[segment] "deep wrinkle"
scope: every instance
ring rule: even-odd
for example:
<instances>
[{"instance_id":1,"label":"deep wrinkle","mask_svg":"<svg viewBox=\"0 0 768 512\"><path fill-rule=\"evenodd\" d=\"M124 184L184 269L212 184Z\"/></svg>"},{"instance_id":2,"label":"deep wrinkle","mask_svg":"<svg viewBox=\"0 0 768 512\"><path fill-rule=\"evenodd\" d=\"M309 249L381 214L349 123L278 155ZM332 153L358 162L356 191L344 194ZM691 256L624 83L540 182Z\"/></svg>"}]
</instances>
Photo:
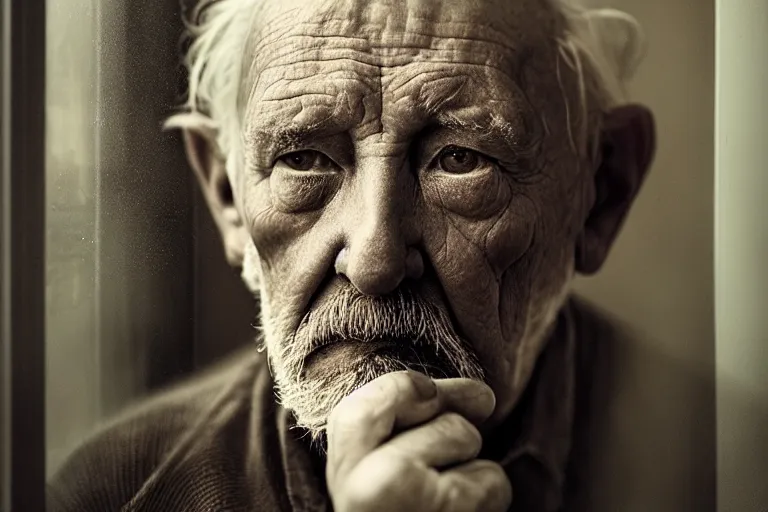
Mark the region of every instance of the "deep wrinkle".
<instances>
[{"instance_id":1,"label":"deep wrinkle","mask_svg":"<svg viewBox=\"0 0 768 512\"><path fill-rule=\"evenodd\" d=\"M548 133L545 127L566 119L558 102L535 103L544 93L558 91L558 84L528 78L525 84L515 78L525 69L554 70L557 52L553 40L535 32L539 25L521 26L517 18L506 18L502 23L517 24L505 37L507 45L485 40L496 36L472 32L471 18L485 16L456 2L446 20L431 27L417 2L407 18L378 18L384 11L356 12L360 17L345 23L332 23L323 8L341 8L345 1L320 4L316 13L323 23L302 23L302 12L289 30L282 32L281 47L255 35L249 44L253 63L243 85L251 99L246 108L247 151L267 180L245 177L245 185L239 193L247 203L271 203L269 214L245 219L266 272L263 299L271 302L265 314L274 357L285 354L300 322L333 273L358 285L362 294L386 293L406 276L403 260L415 250L424 266L434 269L429 285L438 287L444 300L439 307L456 321L455 329L466 335L500 398L499 418L513 407L533 366L526 355L539 352L519 347L544 342L546 324L563 299L572 259L565 247L574 240L564 234L574 230L560 221L570 199L558 179L533 179L540 171L554 178L567 169L576 158L558 138L565 130ZM324 153L338 165L331 171L312 170L310 182L274 163L282 153L309 149ZM449 146L479 152L482 164L464 175L453 175L440 167L437 156ZM321 196L304 205L290 189L302 190L311 185ZM334 264L342 250L347 261L340 272ZM277 198L289 198L295 205L279 204Z\"/></svg>"}]
</instances>

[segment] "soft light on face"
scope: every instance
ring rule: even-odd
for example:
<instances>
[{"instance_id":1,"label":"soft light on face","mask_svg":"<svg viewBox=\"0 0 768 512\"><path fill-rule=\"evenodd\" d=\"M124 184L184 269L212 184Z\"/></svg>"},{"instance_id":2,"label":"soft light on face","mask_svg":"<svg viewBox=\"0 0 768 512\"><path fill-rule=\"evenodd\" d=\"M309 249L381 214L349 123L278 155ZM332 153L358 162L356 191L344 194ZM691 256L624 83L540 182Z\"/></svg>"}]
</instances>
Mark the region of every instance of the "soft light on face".
<instances>
[{"instance_id":1,"label":"soft light on face","mask_svg":"<svg viewBox=\"0 0 768 512\"><path fill-rule=\"evenodd\" d=\"M582 188L586 178L568 144L565 110L555 72L557 57L542 1L485 3L421 1L406 4L349 0L294 8L272 2L265 7L249 43L250 52L243 89L245 166L236 191L255 246L246 253L244 275L260 275L263 327L271 365L283 405L295 412L298 423L320 433L331 409L346 393L384 373L409 367L436 377L461 376L486 379L497 395L496 420L506 415L519 397L566 292L573 268L574 239L583 220Z\"/></svg>"}]
</instances>

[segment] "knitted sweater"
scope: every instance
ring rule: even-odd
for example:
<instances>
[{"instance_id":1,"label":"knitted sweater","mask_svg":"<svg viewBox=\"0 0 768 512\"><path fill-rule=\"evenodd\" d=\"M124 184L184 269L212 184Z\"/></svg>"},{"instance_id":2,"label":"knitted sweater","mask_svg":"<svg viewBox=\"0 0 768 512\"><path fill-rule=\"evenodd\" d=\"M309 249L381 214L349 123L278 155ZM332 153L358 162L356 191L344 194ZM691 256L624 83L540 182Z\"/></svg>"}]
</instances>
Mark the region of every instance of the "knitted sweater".
<instances>
[{"instance_id":1,"label":"knitted sweater","mask_svg":"<svg viewBox=\"0 0 768 512\"><path fill-rule=\"evenodd\" d=\"M317 511L332 510L325 490L323 460L312 454L300 431L293 427L291 415L274 401L273 384L264 355L253 350L230 363L159 394L120 415L75 451L50 482L47 495L49 512L150 511L154 512ZM574 405L581 411L577 418L583 418L589 408L589 377L593 356L576 340L599 339L606 333L579 304L571 301L561 314L558 328L541 358L527 390L510 419L484 442L483 456L502 462L512 483L515 497L512 510L518 512L576 510L567 504L578 502L578 478L585 478L579 461L572 460L566 472L568 455L575 452L581 461L589 451L579 446L572 449L571 437L580 438L586 421L573 422Z\"/></svg>"}]
</instances>

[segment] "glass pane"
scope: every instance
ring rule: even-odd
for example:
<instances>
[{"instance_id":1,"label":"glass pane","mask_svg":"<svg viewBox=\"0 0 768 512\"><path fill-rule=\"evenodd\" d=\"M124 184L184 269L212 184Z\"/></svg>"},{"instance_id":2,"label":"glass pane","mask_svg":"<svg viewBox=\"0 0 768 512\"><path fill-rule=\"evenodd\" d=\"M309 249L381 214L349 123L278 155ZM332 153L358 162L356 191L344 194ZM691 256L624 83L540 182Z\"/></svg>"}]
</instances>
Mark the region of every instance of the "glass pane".
<instances>
[{"instance_id":1,"label":"glass pane","mask_svg":"<svg viewBox=\"0 0 768 512\"><path fill-rule=\"evenodd\" d=\"M47 472L50 479L70 452L93 431L97 424L135 400L191 370L195 337L191 173L187 168L178 134L162 132L162 123L179 101L179 37L183 29L177 0L108 1L90 0L47 0L46 163L47 213L46 260Z\"/></svg>"},{"instance_id":2,"label":"glass pane","mask_svg":"<svg viewBox=\"0 0 768 512\"><path fill-rule=\"evenodd\" d=\"M97 323L98 313L97 295L98 239L96 235L98 178L96 172L97 167L98 43L98 8L96 0L47 0L47 73L46 108L47 236L46 240L47 424L47 471L49 476L56 470L73 445L82 439L100 417Z\"/></svg>"}]
</instances>

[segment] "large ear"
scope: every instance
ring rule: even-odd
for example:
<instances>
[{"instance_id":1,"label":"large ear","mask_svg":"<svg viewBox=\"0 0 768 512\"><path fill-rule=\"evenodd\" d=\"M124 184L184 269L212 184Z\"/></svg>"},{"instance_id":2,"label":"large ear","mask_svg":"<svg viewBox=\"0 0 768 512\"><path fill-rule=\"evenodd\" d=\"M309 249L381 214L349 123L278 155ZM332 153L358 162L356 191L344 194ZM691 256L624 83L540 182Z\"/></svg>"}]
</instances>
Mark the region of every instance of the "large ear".
<instances>
[{"instance_id":1,"label":"large ear","mask_svg":"<svg viewBox=\"0 0 768 512\"><path fill-rule=\"evenodd\" d=\"M242 218L235 205L232 188L226 172L225 160L218 149L214 131L203 128L191 128L187 127L182 130L188 160L199 182L204 197L214 220L220 232L227 260L230 265L237 267L242 266L245 247L249 235L244 225Z\"/></svg>"},{"instance_id":2,"label":"large ear","mask_svg":"<svg viewBox=\"0 0 768 512\"><path fill-rule=\"evenodd\" d=\"M653 114L646 108L638 105L625 105L617 108L605 115L601 136L600 151L594 178L595 201L589 213L576 247L576 270L583 274L592 274L598 271L604 263L631 206L638 193L653 159L655 148L655 130Z\"/></svg>"}]
</instances>

